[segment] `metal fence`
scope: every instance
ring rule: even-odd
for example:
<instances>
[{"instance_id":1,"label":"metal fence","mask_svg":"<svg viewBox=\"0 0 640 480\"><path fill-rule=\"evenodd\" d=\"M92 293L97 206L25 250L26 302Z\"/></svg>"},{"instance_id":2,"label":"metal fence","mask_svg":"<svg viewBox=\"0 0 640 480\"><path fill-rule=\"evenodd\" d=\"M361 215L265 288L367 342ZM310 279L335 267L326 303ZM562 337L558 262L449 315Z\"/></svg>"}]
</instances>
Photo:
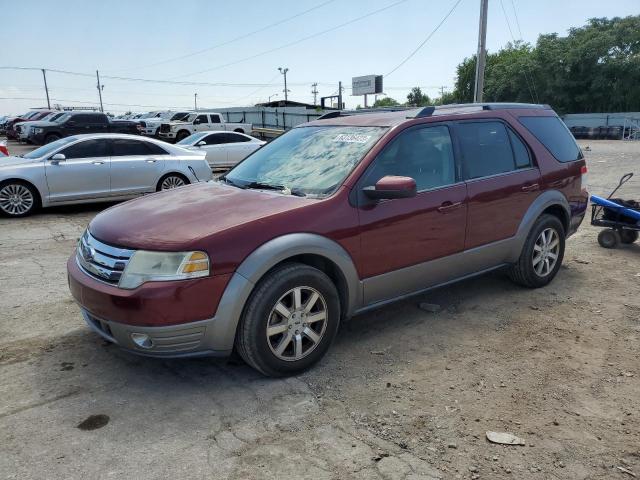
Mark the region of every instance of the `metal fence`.
<instances>
[{"instance_id":1,"label":"metal fence","mask_svg":"<svg viewBox=\"0 0 640 480\"><path fill-rule=\"evenodd\" d=\"M640 112L621 112L619 113L600 113L578 114L566 114L562 118L576 138L593 139L611 139L634 140L640 140Z\"/></svg>"},{"instance_id":2,"label":"metal fence","mask_svg":"<svg viewBox=\"0 0 640 480\"><path fill-rule=\"evenodd\" d=\"M222 112L228 122L252 123L253 127L288 130L296 126L316 119L324 113L311 110L307 112L291 111L287 111L287 109L249 109L247 110L239 110Z\"/></svg>"}]
</instances>

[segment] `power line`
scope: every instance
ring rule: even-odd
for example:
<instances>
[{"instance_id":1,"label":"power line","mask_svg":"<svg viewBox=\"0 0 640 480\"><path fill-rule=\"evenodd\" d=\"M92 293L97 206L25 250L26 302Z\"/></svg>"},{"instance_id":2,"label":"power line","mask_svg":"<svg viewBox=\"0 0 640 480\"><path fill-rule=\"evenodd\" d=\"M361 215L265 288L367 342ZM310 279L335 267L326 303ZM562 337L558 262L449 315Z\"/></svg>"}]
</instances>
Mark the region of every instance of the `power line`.
<instances>
[{"instance_id":1,"label":"power line","mask_svg":"<svg viewBox=\"0 0 640 480\"><path fill-rule=\"evenodd\" d=\"M304 15L325 6L330 3L334 2L336 0L328 0L304 11L253 31L239 36L227 41L190 53L142 66L124 70L124 71L132 71L148 68L199 55L206 52L219 48L249 37ZM123 70L115 70L118 71L123 71Z\"/></svg>"},{"instance_id":2,"label":"power line","mask_svg":"<svg viewBox=\"0 0 640 480\"><path fill-rule=\"evenodd\" d=\"M506 10L504 6L503 0L500 0L501 9L502 9L506 23L507 23L508 29L515 46L516 40L511 27ZM527 69L526 58L525 60L525 69L523 72L525 79L531 98L533 103L538 103L535 98L533 92L527 73Z\"/></svg>"},{"instance_id":3,"label":"power line","mask_svg":"<svg viewBox=\"0 0 640 480\"><path fill-rule=\"evenodd\" d=\"M419 51L430 39L439 29L453 12L462 0L457 0L453 6L444 17L437 25L429 34L418 46L415 50L414 50L403 60L394 68L384 76L387 77L392 74L401 67Z\"/></svg>"},{"instance_id":4,"label":"power line","mask_svg":"<svg viewBox=\"0 0 640 480\"><path fill-rule=\"evenodd\" d=\"M385 7L373 11L330 28L307 36L282 45L238 60L203 70L189 73L174 77L172 79L187 77L204 73L234 65L249 60L298 44L313 38L320 36L369 17L376 14L394 7L409 0L399 0Z\"/></svg>"},{"instance_id":5,"label":"power line","mask_svg":"<svg viewBox=\"0 0 640 480\"><path fill-rule=\"evenodd\" d=\"M517 12L515 5L514 0L511 0L512 7L514 12L514 15L519 34L520 41L524 41L518 17ZM536 103L540 103L533 75L530 70L531 82L536 99ZM528 69L528 63L525 63L525 65Z\"/></svg>"}]
</instances>

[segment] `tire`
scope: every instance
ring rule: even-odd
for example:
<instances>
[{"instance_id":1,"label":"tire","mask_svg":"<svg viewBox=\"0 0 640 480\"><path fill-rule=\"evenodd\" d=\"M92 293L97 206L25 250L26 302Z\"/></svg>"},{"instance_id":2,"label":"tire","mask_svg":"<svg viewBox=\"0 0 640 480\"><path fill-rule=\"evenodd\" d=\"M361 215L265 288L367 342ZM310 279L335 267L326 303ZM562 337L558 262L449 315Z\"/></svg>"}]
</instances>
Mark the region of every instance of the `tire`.
<instances>
[{"instance_id":1,"label":"tire","mask_svg":"<svg viewBox=\"0 0 640 480\"><path fill-rule=\"evenodd\" d=\"M621 242L621 236L619 232L615 230L611 229L605 229L600 232L598 236L598 242L601 247L609 249L617 248L617 247Z\"/></svg>"},{"instance_id":2,"label":"tire","mask_svg":"<svg viewBox=\"0 0 640 480\"><path fill-rule=\"evenodd\" d=\"M639 237L639 233L638 231L630 230L622 230L620 233L621 243L626 244L631 244L637 241Z\"/></svg>"},{"instance_id":3,"label":"tire","mask_svg":"<svg viewBox=\"0 0 640 480\"><path fill-rule=\"evenodd\" d=\"M178 132L176 136L176 143L181 141L191 135L188 131L182 130Z\"/></svg>"},{"instance_id":4,"label":"tire","mask_svg":"<svg viewBox=\"0 0 640 480\"><path fill-rule=\"evenodd\" d=\"M337 333L340 321L340 303L337 289L327 275L315 268L300 263L287 263L274 269L259 282L246 303L241 321L238 326L235 343L236 349L245 362L266 376L277 377L297 374L311 367L325 355ZM272 328L273 333L268 337L268 323ZM300 290L297 302L295 290ZM310 318L316 319L309 323Z\"/></svg>"},{"instance_id":5,"label":"tire","mask_svg":"<svg viewBox=\"0 0 640 480\"><path fill-rule=\"evenodd\" d=\"M56 134L50 134L46 136L44 142L46 144L51 143L60 139L61 137L60 135Z\"/></svg>"},{"instance_id":6,"label":"tire","mask_svg":"<svg viewBox=\"0 0 640 480\"><path fill-rule=\"evenodd\" d=\"M5 216L16 218L23 217L33 214L40 206L39 194L33 186L25 182L13 180L0 183L0 213Z\"/></svg>"},{"instance_id":7,"label":"tire","mask_svg":"<svg viewBox=\"0 0 640 480\"><path fill-rule=\"evenodd\" d=\"M158 182L156 189L156 191L161 191L168 190L176 188L187 185L191 182L187 179L184 175L176 173L169 173L171 174L164 175Z\"/></svg>"},{"instance_id":8,"label":"tire","mask_svg":"<svg viewBox=\"0 0 640 480\"><path fill-rule=\"evenodd\" d=\"M565 247L565 232L562 222L556 217L545 213L536 220L525 242L520 256L516 264L512 265L508 273L512 281L523 286L531 288L539 288L545 286L551 282L557 273L562 263ZM549 239L547 244L545 239Z\"/></svg>"}]
</instances>

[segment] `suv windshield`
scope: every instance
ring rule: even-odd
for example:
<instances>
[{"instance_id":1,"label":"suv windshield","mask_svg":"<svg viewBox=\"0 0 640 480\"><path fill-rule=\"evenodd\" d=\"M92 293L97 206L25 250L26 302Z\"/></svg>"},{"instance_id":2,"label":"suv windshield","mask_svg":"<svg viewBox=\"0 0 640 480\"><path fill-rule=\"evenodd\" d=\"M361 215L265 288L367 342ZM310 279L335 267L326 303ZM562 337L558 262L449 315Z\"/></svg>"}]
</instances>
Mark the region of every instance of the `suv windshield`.
<instances>
[{"instance_id":1,"label":"suv windshield","mask_svg":"<svg viewBox=\"0 0 640 480\"><path fill-rule=\"evenodd\" d=\"M170 121L174 121L185 120L189 115L189 113L181 112L179 113L177 113L171 117Z\"/></svg>"},{"instance_id":2,"label":"suv windshield","mask_svg":"<svg viewBox=\"0 0 640 480\"><path fill-rule=\"evenodd\" d=\"M78 139L78 137L74 136L70 136L58 140L44 145L39 148L28 153L22 157L29 159L34 159L42 157L47 155L51 152L64 145Z\"/></svg>"},{"instance_id":3,"label":"suv windshield","mask_svg":"<svg viewBox=\"0 0 640 480\"><path fill-rule=\"evenodd\" d=\"M363 157L388 129L381 127L312 126L295 128L258 150L229 172L224 178L231 183L244 188L269 188L309 195L321 196L328 195L334 192Z\"/></svg>"}]
</instances>

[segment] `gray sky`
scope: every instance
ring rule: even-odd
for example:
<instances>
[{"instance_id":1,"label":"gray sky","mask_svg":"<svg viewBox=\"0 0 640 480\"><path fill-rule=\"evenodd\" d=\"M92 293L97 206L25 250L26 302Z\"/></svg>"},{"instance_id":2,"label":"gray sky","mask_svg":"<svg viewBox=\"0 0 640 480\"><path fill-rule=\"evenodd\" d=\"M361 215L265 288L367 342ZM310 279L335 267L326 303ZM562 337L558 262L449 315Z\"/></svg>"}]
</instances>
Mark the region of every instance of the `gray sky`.
<instances>
[{"instance_id":1,"label":"gray sky","mask_svg":"<svg viewBox=\"0 0 640 480\"><path fill-rule=\"evenodd\" d=\"M428 36L458 0L280 0L275 2L245 1L164 0L108 1L86 0L30 1L0 0L3 16L0 42L4 47L0 66L35 67L85 73L87 77L48 72L50 96L65 105L97 105L95 71L98 67L103 78L105 109L113 112L154 110L165 108L193 108L194 93L198 92L198 107L243 106L282 97L282 78L276 67L288 67L289 99L312 103L311 84L318 81L319 96L336 94L339 79L349 88L353 76L390 73ZM636 15L640 12L640 0L489 0L487 49L495 51L512 39L507 20L515 37L534 43L540 33L566 34L568 28L583 25L588 18ZM452 89L456 66L465 58L475 53L478 33L479 0L462 0L443 25L413 57L384 80L386 94L404 102L410 88L419 84L431 97L438 96L441 86ZM46 105L41 72L0 70L0 114L19 114L29 108ZM231 85L182 85L113 79L108 76L158 80L200 82ZM345 99L350 108L363 101L346 90Z\"/></svg>"}]
</instances>

